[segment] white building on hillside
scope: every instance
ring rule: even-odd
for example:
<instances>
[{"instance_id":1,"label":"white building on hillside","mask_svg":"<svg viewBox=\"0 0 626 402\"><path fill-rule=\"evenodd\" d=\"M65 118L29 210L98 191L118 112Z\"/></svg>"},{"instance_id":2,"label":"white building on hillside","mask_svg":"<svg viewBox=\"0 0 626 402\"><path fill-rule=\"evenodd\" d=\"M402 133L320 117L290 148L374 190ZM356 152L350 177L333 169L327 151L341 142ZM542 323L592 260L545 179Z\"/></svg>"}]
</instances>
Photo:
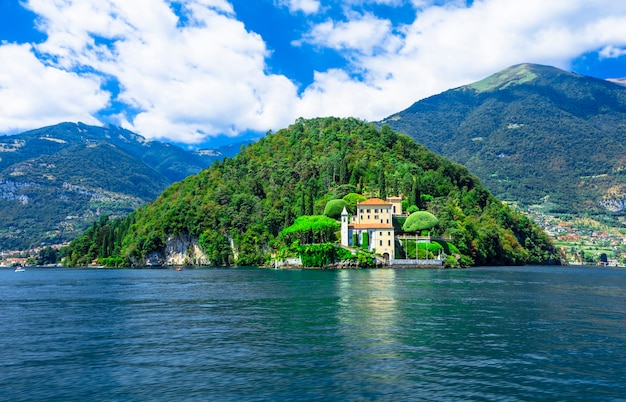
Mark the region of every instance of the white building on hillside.
<instances>
[{"instance_id":1,"label":"white building on hillside","mask_svg":"<svg viewBox=\"0 0 626 402\"><path fill-rule=\"evenodd\" d=\"M344 208L341 218L341 245L351 247L360 247L367 244L367 250L371 252L375 252L380 255L388 261L395 259L395 232L392 223L393 215L402 215L402 203L400 197L388 197L387 201L377 198L372 198L357 204L355 215L348 219L348 213Z\"/></svg>"}]
</instances>

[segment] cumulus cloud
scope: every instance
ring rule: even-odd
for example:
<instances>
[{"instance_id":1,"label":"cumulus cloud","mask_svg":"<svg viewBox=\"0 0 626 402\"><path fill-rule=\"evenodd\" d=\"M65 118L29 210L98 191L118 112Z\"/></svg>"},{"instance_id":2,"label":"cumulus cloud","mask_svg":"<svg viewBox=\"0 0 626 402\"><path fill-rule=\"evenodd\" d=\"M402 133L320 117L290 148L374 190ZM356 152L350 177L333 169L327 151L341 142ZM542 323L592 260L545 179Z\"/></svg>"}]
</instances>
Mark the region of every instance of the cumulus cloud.
<instances>
[{"instance_id":1,"label":"cumulus cloud","mask_svg":"<svg viewBox=\"0 0 626 402\"><path fill-rule=\"evenodd\" d=\"M82 121L89 124L98 124L98 120L91 115L108 106L109 94L100 89L101 83L99 78L91 74L76 74L44 64L36 58L32 51L31 45L5 44L0 47L0 121L0 129L5 132L15 132L34 128L33 120L37 121L38 126L52 125L64 121Z\"/></svg>"},{"instance_id":2,"label":"cumulus cloud","mask_svg":"<svg viewBox=\"0 0 626 402\"><path fill-rule=\"evenodd\" d=\"M302 12L306 14L310 14L317 13L320 9L320 0L278 0L278 6L285 6L289 8L290 12L294 13L297 12Z\"/></svg>"},{"instance_id":3,"label":"cumulus cloud","mask_svg":"<svg viewBox=\"0 0 626 402\"><path fill-rule=\"evenodd\" d=\"M268 52L262 38L246 30L243 24L235 19L231 5L223 0L194 0L181 4L180 19L165 2L157 0L130 2L123 0L87 0L69 3L53 3L43 0L30 0L29 7L41 16L41 26L49 35L49 39L38 47L41 52L52 55L62 68L92 68L106 76L114 77L119 83L120 91L115 100L131 106L136 115L120 115L121 124L150 138L174 138L179 141L191 143L202 141L207 135L221 134L234 135L248 129L260 131L284 123L296 91L295 86L285 77L265 73Z\"/></svg>"},{"instance_id":4,"label":"cumulus cloud","mask_svg":"<svg viewBox=\"0 0 626 402\"><path fill-rule=\"evenodd\" d=\"M597 51L600 57L613 58L626 55L626 2L595 0L475 0L469 7L465 0L348 0L338 3L333 0L273 0L275 5L288 8L294 21L300 24L300 37L288 36L304 52L329 52L345 61L315 70L312 83L298 88L295 78L270 72L286 70L267 65L274 58L265 38L245 26L228 0L92 0L70 1L27 0L24 4L38 16L38 27L48 38L39 44L0 44L0 132L71 120L95 124L103 116L145 136L195 144L217 134L237 135L247 130L262 131L284 127L298 117L353 116L370 120L379 120L410 105L414 101L460 85L470 83L511 65L524 62L547 64L568 69L572 60L585 53ZM414 11L402 24L393 20L393 9ZM116 115L106 117L113 104Z\"/></svg>"},{"instance_id":5,"label":"cumulus cloud","mask_svg":"<svg viewBox=\"0 0 626 402\"><path fill-rule=\"evenodd\" d=\"M311 44L333 48L350 54L350 63L341 75L335 71L317 72L315 83L304 92L300 110L302 115L311 116L326 110L330 99L343 99L342 111L347 115L355 115L368 119L379 119L407 107L416 100L480 79L510 65L525 62L541 63L568 69L572 60L586 52L604 49L603 55L617 57L626 43L626 6L623 2L568 0L546 2L542 0L513 1L501 0L474 1L473 6L466 6L465 2L454 1L437 6L425 1L415 1L416 11L414 22L403 26L391 26L376 18L354 17L349 21L323 22L313 27L304 39ZM383 51L371 52L372 44L389 42L392 46L379 46ZM351 100L336 95L354 93ZM352 72L357 72L357 78L348 78ZM377 36L371 32L386 32Z\"/></svg>"},{"instance_id":6,"label":"cumulus cloud","mask_svg":"<svg viewBox=\"0 0 626 402\"><path fill-rule=\"evenodd\" d=\"M599 52L600 57L605 58L617 58L626 55L626 48L620 48L613 46L610 45L605 47Z\"/></svg>"},{"instance_id":7,"label":"cumulus cloud","mask_svg":"<svg viewBox=\"0 0 626 402\"><path fill-rule=\"evenodd\" d=\"M294 41L294 45L300 45L307 42L315 45L340 51L355 51L361 54L368 55L372 55L377 52L392 52L396 50L399 44L399 40L392 34L392 25L391 21L384 19L380 19L375 16L368 13L363 15L356 15L355 18L348 21L336 21L328 20L320 24L315 25L311 31L299 41Z\"/></svg>"}]
</instances>

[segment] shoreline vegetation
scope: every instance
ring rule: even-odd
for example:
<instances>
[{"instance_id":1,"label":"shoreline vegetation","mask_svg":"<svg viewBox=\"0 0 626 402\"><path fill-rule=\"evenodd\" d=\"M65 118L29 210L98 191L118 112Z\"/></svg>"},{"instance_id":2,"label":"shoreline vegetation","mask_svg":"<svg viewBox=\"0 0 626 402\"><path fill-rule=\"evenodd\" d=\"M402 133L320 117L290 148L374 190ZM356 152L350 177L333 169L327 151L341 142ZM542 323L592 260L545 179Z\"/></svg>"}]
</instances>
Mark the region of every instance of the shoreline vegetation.
<instances>
[{"instance_id":1,"label":"shoreline vegetation","mask_svg":"<svg viewBox=\"0 0 626 402\"><path fill-rule=\"evenodd\" d=\"M300 257L304 266L326 266L335 261L357 261L359 266L376 267L376 248L380 241L363 233L356 252L331 247L340 240L340 224L336 217L337 206L343 205L350 214L354 214L357 203L369 198L386 199L389 195L399 196L408 215L418 212L437 218L428 220L429 228L413 227L413 233L451 240L444 243L397 243L392 258L443 259L445 266L464 267L493 265L560 264L561 258L550 237L530 220L497 199L465 168L431 152L407 136L396 133L386 126L379 128L355 118L299 119L292 125L245 147L233 158L214 163L208 168L169 187L153 202L136 210L123 220L103 217L61 251L62 264L69 266L84 266L94 263L113 266L273 266L272 261ZM398 234L409 217L394 219L393 226Z\"/></svg>"},{"instance_id":2,"label":"shoreline vegetation","mask_svg":"<svg viewBox=\"0 0 626 402\"><path fill-rule=\"evenodd\" d=\"M486 267L490 266L457 267L426 265L417 266L401 265L373 267L344 267L335 265L318 267L292 266L275 267L271 265L247 266L216 266L210 265L188 266L150 266L134 267L128 266L108 267L103 265L93 264L71 267L60 264L49 264L45 265L26 265L25 268L36 269L83 269L106 270L127 270L131 269L162 270L182 271L189 270L218 269L251 269L295 271L300 270L373 270L384 269L388 270L425 269L436 270L465 269ZM609 269L626 269L626 265L594 264L571 263L559 266L574 269L594 268L603 267ZM0 265L0 270L14 270L15 267L4 265ZM530 266L535 264L527 264ZM556 267L560 265L552 265Z\"/></svg>"}]
</instances>

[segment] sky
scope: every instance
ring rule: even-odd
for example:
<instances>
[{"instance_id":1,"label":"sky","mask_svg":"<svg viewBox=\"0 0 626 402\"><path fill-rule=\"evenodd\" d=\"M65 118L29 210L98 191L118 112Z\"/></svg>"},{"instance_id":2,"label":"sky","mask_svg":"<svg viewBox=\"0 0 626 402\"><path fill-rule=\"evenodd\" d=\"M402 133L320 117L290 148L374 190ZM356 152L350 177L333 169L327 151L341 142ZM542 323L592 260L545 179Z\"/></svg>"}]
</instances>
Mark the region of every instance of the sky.
<instances>
[{"instance_id":1,"label":"sky","mask_svg":"<svg viewBox=\"0 0 626 402\"><path fill-rule=\"evenodd\" d=\"M626 78L626 0L165 0L0 0L0 134L12 134L70 120L96 125L116 124L151 139L182 144L190 148L224 144L286 127L300 117L351 116L372 122L403 110L418 100L479 80L519 62L543 64L599 78Z\"/></svg>"}]
</instances>

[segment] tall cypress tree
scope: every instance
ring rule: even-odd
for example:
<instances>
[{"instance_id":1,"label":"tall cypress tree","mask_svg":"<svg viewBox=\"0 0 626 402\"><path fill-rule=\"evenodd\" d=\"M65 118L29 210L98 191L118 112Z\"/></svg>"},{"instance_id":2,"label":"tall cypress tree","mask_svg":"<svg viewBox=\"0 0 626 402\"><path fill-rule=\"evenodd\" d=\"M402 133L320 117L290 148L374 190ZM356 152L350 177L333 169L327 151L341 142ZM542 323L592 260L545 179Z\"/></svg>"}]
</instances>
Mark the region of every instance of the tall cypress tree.
<instances>
[{"instance_id":1,"label":"tall cypress tree","mask_svg":"<svg viewBox=\"0 0 626 402\"><path fill-rule=\"evenodd\" d=\"M349 179L347 160L347 159L345 155L343 155L341 159L340 167L339 182L341 184L347 184Z\"/></svg>"},{"instance_id":2,"label":"tall cypress tree","mask_svg":"<svg viewBox=\"0 0 626 402\"><path fill-rule=\"evenodd\" d=\"M384 170L381 166L379 180L379 195L381 199L385 200L387 197L385 174Z\"/></svg>"}]
</instances>

